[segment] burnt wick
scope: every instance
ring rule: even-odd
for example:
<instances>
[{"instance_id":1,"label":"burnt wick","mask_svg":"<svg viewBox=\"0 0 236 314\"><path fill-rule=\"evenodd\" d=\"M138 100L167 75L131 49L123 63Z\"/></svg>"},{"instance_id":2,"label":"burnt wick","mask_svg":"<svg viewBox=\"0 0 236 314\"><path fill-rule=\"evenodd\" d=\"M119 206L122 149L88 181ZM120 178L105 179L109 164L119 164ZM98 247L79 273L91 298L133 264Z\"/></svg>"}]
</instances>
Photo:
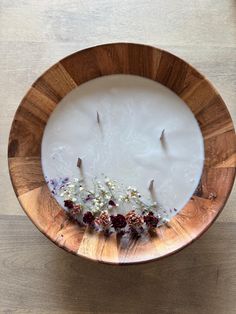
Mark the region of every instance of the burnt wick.
<instances>
[{"instance_id":1,"label":"burnt wick","mask_svg":"<svg viewBox=\"0 0 236 314\"><path fill-rule=\"evenodd\" d=\"M163 141L165 132L165 129L163 129L161 133L160 140Z\"/></svg>"},{"instance_id":2,"label":"burnt wick","mask_svg":"<svg viewBox=\"0 0 236 314\"><path fill-rule=\"evenodd\" d=\"M77 163L77 167L80 168L81 168L82 163L82 159L80 158L78 158Z\"/></svg>"},{"instance_id":3,"label":"burnt wick","mask_svg":"<svg viewBox=\"0 0 236 314\"><path fill-rule=\"evenodd\" d=\"M154 180L153 178L150 182L149 187L149 191L153 191L154 184Z\"/></svg>"},{"instance_id":4,"label":"burnt wick","mask_svg":"<svg viewBox=\"0 0 236 314\"><path fill-rule=\"evenodd\" d=\"M100 116L97 110L97 123L100 124Z\"/></svg>"}]
</instances>

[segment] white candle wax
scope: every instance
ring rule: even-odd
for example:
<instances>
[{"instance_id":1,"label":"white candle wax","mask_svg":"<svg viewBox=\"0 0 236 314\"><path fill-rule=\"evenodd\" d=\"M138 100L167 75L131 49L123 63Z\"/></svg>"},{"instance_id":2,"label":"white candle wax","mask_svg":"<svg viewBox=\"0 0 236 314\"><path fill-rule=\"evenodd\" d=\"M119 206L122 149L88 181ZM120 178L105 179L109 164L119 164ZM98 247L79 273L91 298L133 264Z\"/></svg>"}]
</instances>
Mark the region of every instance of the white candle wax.
<instances>
[{"instance_id":1,"label":"white candle wax","mask_svg":"<svg viewBox=\"0 0 236 314\"><path fill-rule=\"evenodd\" d=\"M175 208L179 210L186 204L196 188L201 175L204 157L204 148L201 132L193 114L184 102L176 95L168 89L160 84L144 78L130 75L111 75L92 80L75 89L62 100L52 114L45 129L42 144L42 163L44 174L48 179L68 176L80 178L80 171L77 166L78 156L82 159L84 177L89 187L94 176L101 177L101 173L127 186L135 186L145 199L150 199L149 183L154 178L154 188L160 208L167 211L168 215L172 216L177 212L168 210ZM164 128L164 141L159 139ZM97 111L99 115L100 123L97 122ZM63 200L57 199L62 204Z\"/></svg>"}]
</instances>

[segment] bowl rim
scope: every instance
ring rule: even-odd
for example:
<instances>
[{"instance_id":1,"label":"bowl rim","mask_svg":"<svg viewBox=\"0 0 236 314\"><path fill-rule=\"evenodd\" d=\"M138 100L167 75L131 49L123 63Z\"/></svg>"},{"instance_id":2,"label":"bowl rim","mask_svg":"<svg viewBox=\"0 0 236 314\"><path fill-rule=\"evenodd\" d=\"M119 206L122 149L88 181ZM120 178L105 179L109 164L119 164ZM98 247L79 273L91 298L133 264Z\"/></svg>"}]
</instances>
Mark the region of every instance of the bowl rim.
<instances>
[{"instance_id":1,"label":"bowl rim","mask_svg":"<svg viewBox=\"0 0 236 314\"><path fill-rule=\"evenodd\" d=\"M127 265L143 263L161 259L174 254L189 245L205 233L218 217L228 199L234 184L236 162L235 157L236 143L234 126L228 110L223 100L211 83L206 78L187 62L171 53L167 51L152 46L135 43L121 42L92 46L87 48L70 54L53 65L42 74L33 84L22 100L14 116L9 136L8 147L8 164L11 181L16 195L23 209L27 215L40 231L45 235L56 245L75 255L84 257L91 260L114 265ZM202 202L214 208L202 227L199 232L194 231L192 237L185 237L185 242L166 252L161 255L151 256L143 260L138 257L137 259L111 260L107 258L98 258L79 252L79 247L76 251L71 247L60 243L53 233L54 232L44 228L43 222L39 222L39 213L33 214L29 205L29 199L25 200L24 195L39 188L31 189L32 183L40 186L46 183L44 177L31 182L30 173L24 179L22 184L20 174L24 167L30 167L31 174L36 164L37 171L36 176L41 175L41 152L36 151L33 155L26 150L21 150L20 145L26 145L24 141L23 135L18 134L19 128L16 124L31 118L30 114L25 120L21 111L26 110L39 101L38 97L44 97L44 102L49 103L49 115L43 119L48 119L51 113L58 103L66 94L76 87L85 82L97 77L116 73L106 74L107 69L103 70L99 64L97 73L91 73L96 77L89 78L82 82L77 79L79 79L70 67L71 60L78 59L83 61L84 56L92 55L96 57L96 53L110 60L112 57L113 50L119 52L120 47L129 53L126 56L134 58L135 50L141 51L138 56L139 60L134 63L134 68L123 69L120 71L141 71L137 68L137 62L143 62L142 58L151 51L153 60L160 63L156 67L157 75L155 72L156 77L149 77L150 66L146 71L142 69L141 76L157 81L169 88L185 101L185 103L189 106L198 122L203 123L200 127L203 133L205 155L207 149L209 154L209 158L213 159L212 153L218 152L212 147L213 143L223 145L223 149L217 157L218 159L212 164L213 160L205 160L205 163L200 184L203 190L202 195L196 194L193 198L201 203L197 207L202 206L200 199L203 198ZM181 70L181 67L185 67L186 73L191 77L189 90L186 91L178 90L179 86L175 87L173 81L169 80L164 77L162 82L162 75L156 79L159 69L162 65L162 57L167 68L170 62L171 75ZM215 106L223 111L223 117L227 126L225 130L223 124L221 132L215 130L210 134L209 126L205 125L202 121L203 117L209 118L209 113L213 111ZM202 185L202 181L211 186L209 182L218 177L218 174L212 175L212 171L220 173L220 178L227 185L223 187L218 187L217 194L218 192L221 200L211 200L207 199L207 194L210 190ZM194 105L197 100L189 98L198 95L196 92L202 84L211 95L212 100L201 108L192 107L186 101L192 101ZM66 75L67 86L63 92L65 95L54 95L52 91L55 87L54 85L47 90L47 83L57 74L60 80ZM36 204L39 200L38 194L33 203L33 207L37 207L35 212L40 212L41 205ZM57 214L61 220L65 219L59 206ZM47 199L51 197L50 193L45 185L44 191L47 195ZM51 198L49 202L56 206ZM186 82L186 77L184 77L182 84ZM211 172L205 174L206 169ZM119 60L113 63L124 62ZM132 73L118 73L121 74L134 74ZM190 217L194 211L191 209ZM186 211L185 215L190 219ZM88 68L91 66L88 61ZM111 70L116 72L116 68ZM170 229L175 227L171 225ZM165 232L169 233L166 228ZM230 140L226 139L230 136Z\"/></svg>"}]
</instances>

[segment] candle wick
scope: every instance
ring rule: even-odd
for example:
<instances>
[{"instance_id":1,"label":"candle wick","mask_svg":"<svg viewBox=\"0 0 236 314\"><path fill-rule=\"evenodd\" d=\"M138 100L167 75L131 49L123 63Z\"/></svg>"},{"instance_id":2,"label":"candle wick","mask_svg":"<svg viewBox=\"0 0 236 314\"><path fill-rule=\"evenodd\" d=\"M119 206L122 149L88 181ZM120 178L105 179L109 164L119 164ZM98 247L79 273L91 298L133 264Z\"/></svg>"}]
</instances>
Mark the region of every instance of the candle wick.
<instances>
[{"instance_id":1,"label":"candle wick","mask_svg":"<svg viewBox=\"0 0 236 314\"><path fill-rule=\"evenodd\" d=\"M149 191L153 191L154 184L154 180L153 178L150 182L149 187Z\"/></svg>"},{"instance_id":2,"label":"candle wick","mask_svg":"<svg viewBox=\"0 0 236 314\"><path fill-rule=\"evenodd\" d=\"M83 167L82 160L79 156L77 162L77 167L79 168L80 174L81 179L83 180L85 185L86 185L86 182L85 181Z\"/></svg>"},{"instance_id":3,"label":"candle wick","mask_svg":"<svg viewBox=\"0 0 236 314\"><path fill-rule=\"evenodd\" d=\"M77 167L80 168L81 168L82 163L82 159L80 158L78 158L77 163Z\"/></svg>"},{"instance_id":4,"label":"candle wick","mask_svg":"<svg viewBox=\"0 0 236 314\"><path fill-rule=\"evenodd\" d=\"M165 129L163 129L161 133L160 140L163 141L165 132Z\"/></svg>"},{"instance_id":5,"label":"candle wick","mask_svg":"<svg viewBox=\"0 0 236 314\"><path fill-rule=\"evenodd\" d=\"M101 133L102 138L103 136L103 124L101 124L101 121L100 116L98 112L98 110L96 115L97 121L97 123Z\"/></svg>"},{"instance_id":6,"label":"candle wick","mask_svg":"<svg viewBox=\"0 0 236 314\"><path fill-rule=\"evenodd\" d=\"M100 116L97 110L97 123L100 124Z\"/></svg>"}]
</instances>

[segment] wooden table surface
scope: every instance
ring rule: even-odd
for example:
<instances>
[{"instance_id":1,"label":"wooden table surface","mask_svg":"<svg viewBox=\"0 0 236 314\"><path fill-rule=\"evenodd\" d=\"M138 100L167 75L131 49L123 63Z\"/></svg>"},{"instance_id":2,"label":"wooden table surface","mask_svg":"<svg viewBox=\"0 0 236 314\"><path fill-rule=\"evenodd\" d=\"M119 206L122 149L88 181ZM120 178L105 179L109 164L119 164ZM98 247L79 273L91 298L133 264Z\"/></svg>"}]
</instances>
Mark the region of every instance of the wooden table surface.
<instances>
[{"instance_id":1,"label":"wooden table surface","mask_svg":"<svg viewBox=\"0 0 236 314\"><path fill-rule=\"evenodd\" d=\"M1 98L0 141L1 186L0 193L0 313L129 313L230 314L236 313L236 197L234 189L226 206L217 221L203 237L176 255L160 261L136 266L125 266L121 267L97 264L69 254L58 248L43 236L24 214L17 201L10 183L8 172L6 151L11 120L18 105L31 83L48 67L66 55L89 46L109 42L125 41L150 44L167 50L183 58L207 76L220 92L228 107L236 124L236 0L103 0L99 1L91 0L0 0L0 94Z\"/></svg>"}]
</instances>

